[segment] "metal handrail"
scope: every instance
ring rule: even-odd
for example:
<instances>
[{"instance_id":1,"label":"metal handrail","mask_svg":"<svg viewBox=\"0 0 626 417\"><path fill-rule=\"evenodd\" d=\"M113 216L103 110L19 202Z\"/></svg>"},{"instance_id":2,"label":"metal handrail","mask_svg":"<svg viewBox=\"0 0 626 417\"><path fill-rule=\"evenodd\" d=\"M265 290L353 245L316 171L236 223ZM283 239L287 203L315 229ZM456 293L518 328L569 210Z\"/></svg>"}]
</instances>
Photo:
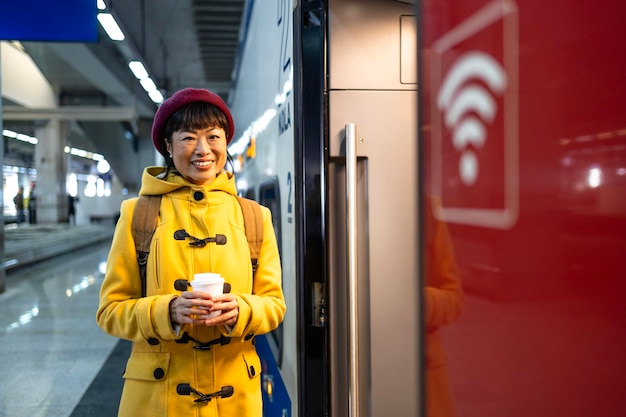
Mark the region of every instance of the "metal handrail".
<instances>
[{"instance_id":1,"label":"metal handrail","mask_svg":"<svg viewBox=\"0 0 626 417\"><path fill-rule=\"evenodd\" d=\"M349 402L349 417L359 417L359 357L358 342L359 338L358 313L357 263L357 212L356 208L357 194L357 186L356 128L354 124L345 124L346 172L346 223L348 291L349 315L349 355L350 361Z\"/></svg>"}]
</instances>

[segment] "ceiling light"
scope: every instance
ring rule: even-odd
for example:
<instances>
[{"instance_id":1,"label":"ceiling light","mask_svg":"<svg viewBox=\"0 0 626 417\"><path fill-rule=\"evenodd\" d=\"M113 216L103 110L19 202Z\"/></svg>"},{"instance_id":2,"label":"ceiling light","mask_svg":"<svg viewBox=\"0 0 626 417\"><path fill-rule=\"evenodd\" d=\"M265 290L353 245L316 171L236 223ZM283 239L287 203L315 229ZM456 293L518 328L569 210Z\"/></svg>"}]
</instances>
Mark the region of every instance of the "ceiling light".
<instances>
[{"instance_id":1,"label":"ceiling light","mask_svg":"<svg viewBox=\"0 0 626 417\"><path fill-rule=\"evenodd\" d=\"M38 138L34 137L20 133L5 129L5 130L2 131L2 135L9 138L16 139L18 140L36 145L38 142Z\"/></svg>"},{"instance_id":2,"label":"ceiling light","mask_svg":"<svg viewBox=\"0 0 626 417\"><path fill-rule=\"evenodd\" d=\"M157 90L157 86L151 78L145 78L140 80L140 82L142 86L148 93L152 91Z\"/></svg>"},{"instance_id":3,"label":"ceiling light","mask_svg":"<svg viewBox=\"0 0 626 417\"><path fill-rule=\"evenodd\" d=\"M137 61L131 61L127 64L137 79L141 80L149 77L149 75L146 69L142 63L143 62Z\"/></svg>"},{"instance_id":4,"label":"ceiling light","mask_svg":"<svg viewBox=\"0 0 626 417\"><path fill-rule=\"evenodd\" d=\"M105 0L97 0L97 8L100 10L105 10L107 6L106 5L104 1Z\"/></svg>"},{"instance_id":5,"label":"ceiling light","mask_svg":"<svg viewBox=\"0 0 626 417\"><path fill-rule=\"evenodd\" d=\"M98 20L110 38L115 41L122 41L126 38L123 32L120 28L115 19L111 14L107 13L99 13L97 16Z\"/></svg>"},{"instance_id":6,"label":"ceiling light","mask_svg":"<svg viewBox=\"0 0 626 417\"><path fill-rule=\"evenodd\" d=\"M109 172L110 168L110 164L105 160L103 159L98 162L96 167L98 172L101 174L105 174L105 173Z\"/></svg>"},{"instance_id":7,"label":"ceiling light","mask_svg":"<svg viewBox=\"0 0 626 417\"><path fill-rule=\"evenodd\" d=\"M164 98L160 91L157 89L158 90L153 90L148 92L148 94L151 99L154 103L159 104L163 102Z\"/></svg>"},{"instance_id":8,"label":"ceiling light","mask_svg":"<svg viewBox=\"0 0 626 417\"><path fill-rule=\"evenodd\" d=\"M37 144L38 142L37 138L27 135L19 133L18 133L16 137L16 139L17 139L21 141L33 144Z\"/></svg>"},{"instance_id":9,"label":"ceiling light","mask_svg":"<svg viewBox=\"0 0 626 417\"><path fill-rule=\"evenodd\" d=\"M3 133L4 136L12 138L17 138L17 132L12 131L10 130L4 129L2 133Z\"/></svg>"},{"instance_id":10,"label":"ceiling light","mask_svg":"<svg viewBox=\"0 0 626 417\"><path fill-rule=\"evenodd\" d=\"M118 44L118 47L128 60L128 67L141 84L144 89L148 94L151 100L156 104L160 104L164 99L155 82L150 78L150 74L142 61L141 56L136 53L132 57L129 51L137 51L129 37L125 42ZM115 20L114 14L104 13L99 13L98 18L104 29L112 40L124 41L125 37L122 30ZM98 4L100 8L100 0Z\"/></svg>"}]
</instances>

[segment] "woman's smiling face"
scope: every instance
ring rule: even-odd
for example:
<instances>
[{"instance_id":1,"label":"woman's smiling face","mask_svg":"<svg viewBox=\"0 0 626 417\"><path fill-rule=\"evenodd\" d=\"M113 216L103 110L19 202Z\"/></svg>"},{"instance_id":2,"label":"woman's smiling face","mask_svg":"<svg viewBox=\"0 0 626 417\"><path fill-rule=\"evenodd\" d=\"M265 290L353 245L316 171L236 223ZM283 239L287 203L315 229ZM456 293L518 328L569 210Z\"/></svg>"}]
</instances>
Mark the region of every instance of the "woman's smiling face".
<instances>
[{"instance_id":1,"label":"woman's smiling face","mask_svg":"<svg viewBox=\"0 0 626 417\"><path fill-rule=\"evenodd\" d=\"M226 134L223 128L215 127L210 127L204 129L176 130L171 136L171 141L166 141L167 150L172 157L175 168L187 181L197 185L209 185L223 169L227 161L227 145Z\"/></svg>"}]
</instances>

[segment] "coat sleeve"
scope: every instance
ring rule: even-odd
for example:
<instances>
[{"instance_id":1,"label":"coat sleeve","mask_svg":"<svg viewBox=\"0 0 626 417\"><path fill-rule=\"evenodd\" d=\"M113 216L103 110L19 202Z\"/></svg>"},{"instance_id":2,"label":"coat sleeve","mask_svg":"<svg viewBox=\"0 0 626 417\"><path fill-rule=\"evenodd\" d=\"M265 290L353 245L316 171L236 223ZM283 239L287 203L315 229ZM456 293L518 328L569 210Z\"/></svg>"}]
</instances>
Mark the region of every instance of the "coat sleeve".
<instances>
[{"instance_id":1,"label":"coat sleeve","mask_svg":"<svg viewBox=\"0 0 626 417\"><path fill-rule=\"evenodd\" d=\"M279 253L275 234L269 209L262 206L264 230L264 237L259 256L259 265L253 279L253 289L252 294L237 294L239 309L239 316L235 325L227 335L233 337L243 337L250 338L255 335L268 333L278 327L284 317L286 306L282 289L282 274Z\"/></svg>"},{"instance_id":2,"label":"coat sleeve","mask_svg":"<svg viewBox=\"0 0 626 417\"><path fill-rule=\"evenodd\" d=\"M438 201L431 197L427 199L426 214L426 223L427 271L425 292L426 314L426 327L429 332L448 324L457 319L461 312L463 304L463 295L459 272L456 262L451 238L446 224L433 216L432 210L440 206Z\"/></svg>"},{"instance_id":3,"label":"coat sleeve","mask_svg":"<svg viewBox=\"0 0 626 417\"><path fill-rule=\"evenodd\" d=\"M116 337L134 341L143 341L152 337L162 340L173 340L177 338L169 318L169 304L176 296L176 294L141 297L141 284L134 242L131 229L133 212L137 199L124 200L121 206L120 215L113 238L111 247L107 261L106 271L100 292L99 306L96 315L97 324L107 333Z\"/></svg>"}]
</instances>

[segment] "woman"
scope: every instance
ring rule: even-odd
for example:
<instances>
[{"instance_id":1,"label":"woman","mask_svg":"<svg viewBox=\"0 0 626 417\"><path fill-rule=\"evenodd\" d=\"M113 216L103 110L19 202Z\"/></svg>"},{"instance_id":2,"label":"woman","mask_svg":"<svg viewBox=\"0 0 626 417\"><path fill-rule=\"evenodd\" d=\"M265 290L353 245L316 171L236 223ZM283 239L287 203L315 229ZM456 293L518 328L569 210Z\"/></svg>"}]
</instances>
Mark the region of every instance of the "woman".
<instances>
[{"instance_id":1,"label":"woman","mask_svg":"<svg viewBox=\"0 0 626 417\"><path fill-rule=\"evenodd\" d=\"M141 296L142 288L131 228L135 199L124 200L110 251L97 314L97 322L109 335L134 341L133 348L124 375L125 381L118 416L262 416L261 365L254 346L254 335L270 332L281 323L286 309L281 286L281 270L278 250L269 209L263 207L264 237L256 272L253 274L241 210L237 200L234 175L224 169L228 158L227 146L233 136L234 126L230 112L220 97L206 90L188 88L177 92L159 107L153 123L152 137L155 147L166 159L167 167L149 167L144 171L140 195L161 195L160 213L146 268L146 297ZM195 273L218 272L232 288L230 292L216 297L197 291L179 291L174 288L175 280L192 280ZM174 232L182 229L188 234L201 239L219 234L226 236L225 244L191 245ZM208 319L209 312L221 310L221 315Z\"/></svg>"}]
</instances>

